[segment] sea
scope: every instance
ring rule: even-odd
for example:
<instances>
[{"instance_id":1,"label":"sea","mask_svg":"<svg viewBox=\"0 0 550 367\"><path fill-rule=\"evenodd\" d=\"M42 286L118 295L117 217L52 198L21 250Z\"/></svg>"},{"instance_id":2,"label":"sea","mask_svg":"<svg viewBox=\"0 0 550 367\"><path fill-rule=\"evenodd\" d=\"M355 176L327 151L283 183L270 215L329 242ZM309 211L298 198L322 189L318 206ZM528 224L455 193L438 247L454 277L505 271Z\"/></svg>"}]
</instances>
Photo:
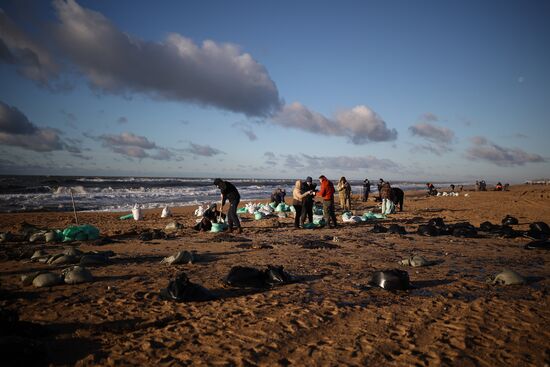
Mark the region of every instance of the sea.
<instances>
[{"instance_id":1,"label":"sea","mask_svg":"<svg viewBox=\"0 0 550 367\"><path fill-rule=\"evenodd\" d=\"M143 209L200 205L220 200L220 191L213 184L213 178L137 177L39 176L0 176L0 212L66 211L73 211L72 198L77 211L85 211L127 212L136 204ZM237 187L241 195L241 202L264 199L268 199L275 188L286 189L287 197L291 197L295 179L267 179L233 178L228 180ZM405 190L426 188L424 182L391 181L393 187L399 187ZM353 194L362 194L362 180L350 181ZM435 185L442 188L448 188L450 183L442 182ZM372 181L371 192L377 192L376 181Z\"/></svg>"}]
</instances>

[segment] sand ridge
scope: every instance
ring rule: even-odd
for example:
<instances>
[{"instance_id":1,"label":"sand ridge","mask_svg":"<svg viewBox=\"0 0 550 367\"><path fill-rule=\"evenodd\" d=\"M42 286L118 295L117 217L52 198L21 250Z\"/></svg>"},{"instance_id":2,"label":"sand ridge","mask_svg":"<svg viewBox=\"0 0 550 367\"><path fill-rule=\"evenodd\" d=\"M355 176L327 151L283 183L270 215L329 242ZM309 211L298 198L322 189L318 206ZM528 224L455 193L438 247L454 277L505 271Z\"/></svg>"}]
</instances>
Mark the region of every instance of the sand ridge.
<instances>
[{"instance_id":1,"label":"sand ridge","mask_svg":"<svg viewBox=\"0 0 550 367\"><path fill-rule=\"evenodd\" d=\"M514 186L510 192L469 192L469 197L425 197L421 192L407 192L404 211L381 222L385 225L395 223L405 226L408 232L405 236L371 233L373 224L347 224L337 229L293 230L292 218L255 221L244 215L244 234L195 233L192 229L194 208L174 208L174 218L160 219L160 210L146 211L144 221L120 221L116 213L79 213L80 222L94 225L117 242L98 247L84 242L77 245L82 251L111 250L117 254L109 265L89 268L97 279L93 283L60 286L43 289L21 286L19 275L52 266L11 259L7 256L24 247L43 248L52 253L65 248L67 244L43 245L2 244L1 306L18 311L22 320L45 326L44 333L34 338L45 353L37 361L55 365L370 365L455 365L465 366L526 365L541 366L550 362L548 293L550 282L549 254L544 250L525 250L523 246L529 239L486 236L472 239L448 236L424 237L414 233L418 225L438 216L450 223L468 221L477 226L486 219L497 224L507 214L518 217L520 224L514 228L525 229L534 221L550 222L550 189L534 186ZM232 266L239 265L262 268L269 264L280 265L299 278L297 282L263 291L235 289L224 285L222 280ZM180 303L159 299L159 292L179 271L185 271L191 280L212 290L218 297L215 301ZM72 213L0 214L0 231L15 230L24 221L43 227L62 228L72 223ZM407 270L416 289L404 292L392 292L367 286L370 274L377 270L396 267ZM138 233L153 228L161 228L174 219L185 225L173 239L138 241ZM529 279L526 286L492 286L484 281L505 268L511 268ZM181 265L160 264L161 259L183 249L197 253L197 263ZM438 261L437 265L419 268L400 267L397 262L413 253ZM330 249L307 249L301 246L308 241L317 241L337 245ZM372 200L365 205L354 199L353 205L359 213L377 206Z\"/></svg>"}]
</instances>

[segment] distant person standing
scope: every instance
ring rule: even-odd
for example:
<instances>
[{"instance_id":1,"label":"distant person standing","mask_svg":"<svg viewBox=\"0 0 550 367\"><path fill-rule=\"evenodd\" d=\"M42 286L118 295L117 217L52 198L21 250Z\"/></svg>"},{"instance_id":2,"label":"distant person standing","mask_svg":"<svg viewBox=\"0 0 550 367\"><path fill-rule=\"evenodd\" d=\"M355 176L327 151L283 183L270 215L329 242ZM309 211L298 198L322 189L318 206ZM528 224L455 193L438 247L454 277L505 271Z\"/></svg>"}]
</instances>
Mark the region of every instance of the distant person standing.
<instances>
[{"instance_id":1,"label":"distant person standing","mask_svg":"<svg viewBox=\"0 0 550 367\"><path fill-rule=\"evenodd\" d=\"M382 198L380 193L381 191L382 185L384 184L384 180L381 178L380 177L378 184L377 183L378 195L379 201L382 201Z\"/></svg>"},{"instance_id":2,"label":"distant person standing","mask_svg":"<svg viewBox=\"0 0 550 367\"><path fill-rule=\"evenodd\" d=\"M453 193L455 190L455 185L453 184L450 185L450 189Z\"/></svg>"},{"instance_id":3,"label":"distant person standing","mask_svg":"<svg viewBox=\"0 0 550 367\"><path fill-rule=\"evenodd\" d=\"M309 223L313 223L313 214L314 196L314 192L318 184L312 182L312 177L308 176L302 184L301 188L303 193L308 191L312 191L312 195L307 195L304 199L301 217L301 224L305 223L306 215Z\"/></svg>"},{"instance_id":4,"label":"distant person standing","mask_svg":"<svg viewBox=\"0 0 550 367\"><path fill-rule=\"evenodd\" d=\"M351 210L351 187L348 181L347 181L345 177L341 177L337 186L338 191L339 195L341 209L345 211L347 210Z\"/></svg>"},{"instance_id":5,"label":"distant person standing","mask_svg":"<svg viewBox=\"0 0 550 367\"><path fill-rule=\"evenodd\" d=\"M293 201L292 203L295 209L295 214L294 227L299 228L303 224L302 217L302 211L304 202L307 197L312 195L314 192L310 191L303 192L302 187L302 180L297 180L294 188L292 193L293 197Z\"/></svg>"},{"instance_id":6,"label":"distant person standing","mask_svg":"<svg viewBox=\"0 0 550 367\"><path fill-rule=\"evenodd\" d=\"M390 201L391 203L391 186L388 182L384 182L381 187L380 192L380 196L382 199L382 214L386 214L391 206Z\"/></svg>"},{"instance_id":7,"label":"distant person standing","mask_svg":"<svg viewBox=\"0 0 550 367\"><path fill-rule=\"evenodd\" d=\"M220 189L222 197L222 207L219 211L223 210L226 200L229 201L230 205L227 215L229 228L229 232L233 232L234 227L237 231L237 233L242 233L242 228L241 228L239 219L237 215L237 207L240 201L240 195L236 187L232 184L219 178L214 179L214 184Z\"/></svg>"},{"instance_id":8,"label":"distant person standing","mask_svg":"<svg viewBox=\"0 0 550 367\"><path fill-rule=\"evenodd\" d=\"M331 228L331 220L333 224L333 227L337 227L336 217L334 210L334 195L335 191L334 186L323 174L319 178L321 186L319 191L316 195L323 198L323 212L325 221Z\"/></svg>"},{"instance_id":9,"label":"distant person standing","mask_svg":"<svg viewBox=\"0 0 550 367\"><path fill-rule=\"evenodd\" d=\"M371 186L370 182L367 177L363 182L363 192L362 201L367 203L369 195L370 191L370 186Z\"/></svg>"}]
</instances>

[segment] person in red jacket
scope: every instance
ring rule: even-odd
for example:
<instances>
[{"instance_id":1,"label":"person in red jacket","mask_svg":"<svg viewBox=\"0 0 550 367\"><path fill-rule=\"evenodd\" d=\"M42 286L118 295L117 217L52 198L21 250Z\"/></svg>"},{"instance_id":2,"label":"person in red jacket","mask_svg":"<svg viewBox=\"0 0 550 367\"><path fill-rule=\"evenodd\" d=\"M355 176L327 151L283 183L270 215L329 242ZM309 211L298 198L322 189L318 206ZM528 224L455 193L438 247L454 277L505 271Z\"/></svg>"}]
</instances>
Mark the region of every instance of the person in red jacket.
<instances>
[{"instance_id":1,"label":"person in red jacket","mask_svg":"<svg viewBox=\"0 0 550 367\"><path fill-rule=\"evenodd\" d=\"M337 225L336 218L334 210L334 191L335 193L334 185L323 175L319 176L320 184L320 189L317 195L323 198L323 215L326 223L331 227L336 227ZM332 220L332 226L330 225Z\"/></svg>"}]
</instances>

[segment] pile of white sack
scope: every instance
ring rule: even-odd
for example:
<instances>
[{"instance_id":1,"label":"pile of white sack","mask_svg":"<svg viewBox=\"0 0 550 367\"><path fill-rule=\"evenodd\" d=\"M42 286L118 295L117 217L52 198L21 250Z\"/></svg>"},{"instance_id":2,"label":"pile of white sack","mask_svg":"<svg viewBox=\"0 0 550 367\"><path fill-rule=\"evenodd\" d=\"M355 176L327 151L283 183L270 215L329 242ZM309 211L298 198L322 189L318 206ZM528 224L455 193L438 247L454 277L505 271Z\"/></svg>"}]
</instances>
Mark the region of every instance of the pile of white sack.
<instances>
[{"instance_id":1,"label":"pile of white sack","mask_svg":"<svg viewBox=\"0 0 550 367\"><path fill-rule=\"evenodd\" d=\"M458 197L459 195L459 193L457 192L439 192L438 191L437 196L447 196Z\"/></svg>"}]
</instances>

